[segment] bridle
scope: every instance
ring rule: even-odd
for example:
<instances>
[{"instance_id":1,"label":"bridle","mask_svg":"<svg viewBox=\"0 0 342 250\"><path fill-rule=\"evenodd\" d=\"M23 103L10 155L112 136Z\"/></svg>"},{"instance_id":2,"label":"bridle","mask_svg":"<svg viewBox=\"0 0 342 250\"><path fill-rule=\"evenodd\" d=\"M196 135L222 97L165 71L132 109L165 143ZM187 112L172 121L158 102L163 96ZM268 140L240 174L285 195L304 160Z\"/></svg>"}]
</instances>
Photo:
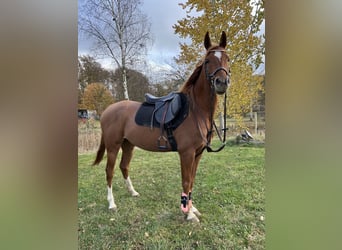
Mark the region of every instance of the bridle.
<instances>
[{"instance_id":1,"label":"bridle","mask_svg":"<svg viewBox=\"0 0 342 250\"><path fill-rule=\"evenodd\" d=\"M216 73L222 70L226 73L227 77L226 80L228 85L229 83L229 75L230 75L226 68L222 67L215 69L213 73L209 73L208 70L207 64L209 63L209 59L206 59L204 62L205 71L206 77L211 84L211 87L213 87L215 79L215 77ZM208 54L214 52L225 52L225 50L210 50L208 53Z\"/></svg>"},{"instance_id":2,"label":"bridle","mask_svg":"<svg viewBox=\"0 0 342 250\"><path fill-rule=\"evenodd\" d=\"M225 91L224 96L224 114L223 118L224 118L223 138L221 136L216 125L213 117L214 115L214 100L216 92L215 89L215 75L221 70L225 72L227 76L226 81L227 86L229 83L229 74L226 68L222 67L220 67L214 70L213 73L209 73L207 65L209 62L208 58L204 61L204 65L206 77L210 84L211 91L210 95L211 102L210 100L211 105L210 110L210 129L207 128L206 145L202 148L200 152L196 154L196 157L202 154L205 149L207 149L207 152L218 152L222 150L225 146L226 144L226 133L227 129L226 124L226 115L227 111L226 104L227 94ZM211 145L212 134L214 130L214 128L222 144L221 145L218 149L212 149L210 143ZM225 52L225 50L212 50L207 53L216 52Z\"/></svg>"}]
</instances>

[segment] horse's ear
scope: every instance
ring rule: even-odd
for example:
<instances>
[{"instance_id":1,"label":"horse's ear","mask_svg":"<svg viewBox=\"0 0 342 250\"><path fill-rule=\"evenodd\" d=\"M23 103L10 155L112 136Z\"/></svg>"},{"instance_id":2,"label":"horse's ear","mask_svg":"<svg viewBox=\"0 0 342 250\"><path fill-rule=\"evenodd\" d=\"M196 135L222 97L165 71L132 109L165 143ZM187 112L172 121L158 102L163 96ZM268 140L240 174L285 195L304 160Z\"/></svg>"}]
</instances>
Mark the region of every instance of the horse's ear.
<instances>
[{"instance_id":1,"label":"horse's ear","mask_svg":"<svg viewBox=\"0 0 342 250\"><path fill-rule=\"evenodd\" d=\"M207 51L211 46L211 41L209 36L209 32L207 31L205 35L204 41L204 45Z\"/></svg>"},{"instance_id":2,"label":"horse's ear","mask_svg":"<svg viewBox=\"0 0 342 250\"><path fill-rule=\"evenodd\" d=\"M227 39L226 34L223 30L221 36L219 46L225 48L227 44Z\"/></svg>"}]
</instances>

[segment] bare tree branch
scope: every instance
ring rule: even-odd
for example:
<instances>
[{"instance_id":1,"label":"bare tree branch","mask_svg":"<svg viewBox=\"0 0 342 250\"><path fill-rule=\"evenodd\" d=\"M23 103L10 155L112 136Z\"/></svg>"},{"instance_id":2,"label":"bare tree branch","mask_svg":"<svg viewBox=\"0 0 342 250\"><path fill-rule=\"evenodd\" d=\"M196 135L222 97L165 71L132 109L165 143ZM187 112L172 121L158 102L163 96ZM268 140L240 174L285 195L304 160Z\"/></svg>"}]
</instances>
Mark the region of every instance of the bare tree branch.
<instances>
[{"instance_id":1,"label":"bare tree branch","mask_svg":"<svg viewBox=\"0 0 342 250\"><path fill-rule=\"evenodd\" d=\"M150 24L146 16L140 12L140 0L89 0L80 5L79 26L82 33L92 40L93 44L93 48L96 54L100 54L113 60L118 68L122 68L122 80L125 99L129 99L127 84L126 70L128 65L133 66L134 63L146 55L146 48L152 41L150 33Z\"/></svg>"}]
</instances>

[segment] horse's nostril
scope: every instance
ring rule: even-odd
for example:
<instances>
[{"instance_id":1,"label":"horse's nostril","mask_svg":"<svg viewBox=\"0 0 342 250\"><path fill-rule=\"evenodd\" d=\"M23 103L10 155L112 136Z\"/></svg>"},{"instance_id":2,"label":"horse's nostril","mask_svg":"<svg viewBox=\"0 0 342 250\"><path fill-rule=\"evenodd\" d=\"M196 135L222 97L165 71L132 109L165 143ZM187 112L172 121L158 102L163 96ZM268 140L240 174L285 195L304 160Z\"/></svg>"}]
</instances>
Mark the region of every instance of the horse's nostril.
<instances>
[{"instance_id":1,"label":"horse's nostril","mask_svg":"<svg viewBox=\"0 0 342 250\"><path fill-rule=\"evenodd\" d=\"M227 78L223 79L219 78L215 78L215 84L218 85L223 85L228 86L229 83L229 79Z\"/></svg>"},{"instance_id":2,"label":"horse's nostril","mask_svg":"<svg viewBox=\"0 0 342 250\"><path fill-rule=\"evenodd\" d=\"M219 78L216 78L215 81L216 84L219 85L225 84L226 81Z\"/></svg>"}]
</instances>

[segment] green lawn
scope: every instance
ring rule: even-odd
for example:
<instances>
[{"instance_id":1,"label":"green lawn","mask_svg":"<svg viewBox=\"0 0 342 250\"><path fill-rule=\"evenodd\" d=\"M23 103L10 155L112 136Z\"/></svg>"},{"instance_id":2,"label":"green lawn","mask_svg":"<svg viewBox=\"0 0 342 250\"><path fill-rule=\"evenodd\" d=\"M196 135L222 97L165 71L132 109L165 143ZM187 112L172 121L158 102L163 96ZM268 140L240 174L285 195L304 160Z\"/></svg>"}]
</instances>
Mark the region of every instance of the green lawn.
<instances>
[{"instance_id":1,"label":"green lawn","mask_svg":"<svg viewBox=\"0 0 342 250\"><path fill-rule=\"evenodd\" d=\"M190 223L185 221L180 209L181 180L178 153L154 153L136 149L131 164L130 176L136 190L140 193L140 197L131 197L125 187L122 176L117 163L113 184L113 192L118 209L115 213L107 210L105 171L105 158L98 167L90 167L96 154L87 154L79 155L79 170L78 201L79 217L78 221L79 233L79 249L254 249L265 249L265 188L264 147L242 146L229 146L219 153L210 153L204 152L197 173L193 194L194 204L201 212L200 223Z\"/></svg>"}]
</instances>

